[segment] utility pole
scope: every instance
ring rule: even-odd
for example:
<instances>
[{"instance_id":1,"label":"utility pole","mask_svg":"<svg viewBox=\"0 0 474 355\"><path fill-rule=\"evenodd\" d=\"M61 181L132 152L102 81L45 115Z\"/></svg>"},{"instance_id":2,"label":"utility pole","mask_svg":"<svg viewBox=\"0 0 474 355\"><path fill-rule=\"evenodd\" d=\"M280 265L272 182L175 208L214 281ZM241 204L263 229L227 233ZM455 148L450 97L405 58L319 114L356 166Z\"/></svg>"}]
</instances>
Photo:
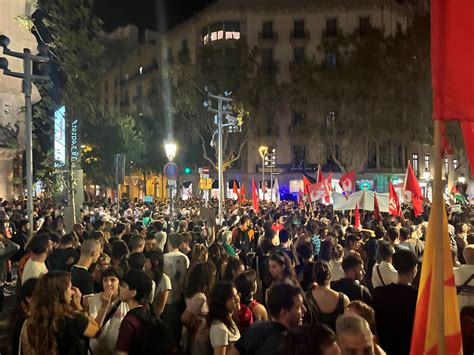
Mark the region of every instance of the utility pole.
<instances>
[{"instance_id":1,"label":"utility pole","mask_svg":"<svg viewBox=\"0 0 474 355\"><path fill-rule=\"evenodd\" d=\"M277 167L276 166L276 150L275 148L271 150L271 152L266 154L265 157L265 165L270 168L270 184L271 196L271 200L273 203L273 168Z\"/></svg>"},{"instance_id":2,"label":"utility pole","mask_svg":"<svg viewBox=\"0 0 474 355\"><path fill-rule=\"evenodd\" d=\"M231 108L230 104L233 100L229 97L232 92L227 91L222 95L214 95L208 92L208 99L203 103L204 107L208 109L208 111L214 113L214 122L217 127L218 143L218 176L219 186L218 209L218 214L219 224L221 224L224 216L223 210L224 194L223 160L223 146L222 148L223 132L224 128L228 127L230 133L237 132L238 130L237 119L231 115ZM212 100L217 100L217 109L212 107ZM225 118L225 124L223 121Z\"/></svg>"},{"instance_id":3,"label":"utility pole","mask_svg":"<svg viewBox=\"0 0 474 355\"><path fill-rule=\"evenodd\" d=\"M31 100L32 82L39 81L50 81L49 76L33 75L32 70L33 63L48 63L51 59L46 56L49 52L48 46L41 45L37 48L41 55L32 55L30 50L26 48L21 52L10 51L8 48L10 41L8 37L4 35L0 35L0 46L3 47L3 54L7 56L23 59L23 72L13 72L8 69L8 59L0 57L0 69L3 69L4 75L23 79L22 88L25 98L25 115L26 137L25 147L26 151L26 169L27 191L27 213L30 226L28 238L31 238L34 224L33 217L33 163L32 140L32 107ZM43 65L43 71L46 72L50 68Z\"/></svg>"}]
</instances>

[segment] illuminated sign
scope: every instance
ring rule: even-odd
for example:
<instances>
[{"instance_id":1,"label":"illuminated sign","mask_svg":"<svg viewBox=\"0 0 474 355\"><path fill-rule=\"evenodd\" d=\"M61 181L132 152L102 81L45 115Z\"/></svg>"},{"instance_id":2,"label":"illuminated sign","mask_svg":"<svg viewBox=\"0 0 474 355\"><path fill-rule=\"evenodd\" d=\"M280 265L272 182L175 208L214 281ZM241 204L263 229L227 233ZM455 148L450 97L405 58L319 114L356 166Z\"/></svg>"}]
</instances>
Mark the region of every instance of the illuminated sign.
<instances>
[{"instance_id":1,"label":"illuminated sign","mask_svg":"<svg viewBox=\"0 0 474 355\"><path fill-rule=\"evenodd\" d=\"M71 130L71 159L72 163L74 163L78 161L80 156L79 152L79 138L78 125L78 121L79 120L75 119L72 121Z\"/></svg>"},{"instance_id":2,"label":"illuminated sign","mask_svg":"<svg viewBox=\"0 0 474 355\"><path fill-rule=\"evenodd\" d=\"M65 106L63 106L54 112L54 166L57 168L64 167L66 162L66 134L65 111Z\"/></svg>"}]
</instances>

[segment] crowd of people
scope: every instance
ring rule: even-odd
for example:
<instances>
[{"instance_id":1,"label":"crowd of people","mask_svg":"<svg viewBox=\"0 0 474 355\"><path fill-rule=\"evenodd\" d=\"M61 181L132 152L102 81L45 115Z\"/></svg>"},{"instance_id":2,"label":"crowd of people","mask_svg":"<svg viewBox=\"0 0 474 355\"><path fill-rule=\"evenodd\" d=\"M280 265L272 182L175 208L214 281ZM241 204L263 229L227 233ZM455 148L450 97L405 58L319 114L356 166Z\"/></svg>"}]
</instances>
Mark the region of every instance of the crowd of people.
<instances>
[{"instance_id":1,"label":"crowd of people","mask_svg":"<svg viewBox=\"0 0 474 355\"><path fill-rule=\"evenodd\" d=\"M224 220L215 220L215 200L208 203L195 199L176 202L175 212L171 215L164 202L123 201L119 208L106 201L85 206L71 232L66 234L62 212L49 200L35 201L33 227L25 220L24 203L3 201L0 210L0 309L5 296L16 294L16 307L11 311L9 346L11 354L189 354L194 355L255 354L409 354L426 233L428 208L425 215L414 219L408 208L403 219L385 215L382 221L377 221L371 212L362 212L362 228L355 229L351 212L334 212L331 205L263 202L256 213L250 204L226 200ZM474 306L474 235L471 231L469 208L464 206L461 213L449 213L449 232L460 305L459 313ZM31 228L33 237L27 238Z\"/></svg>"}]
</instances>

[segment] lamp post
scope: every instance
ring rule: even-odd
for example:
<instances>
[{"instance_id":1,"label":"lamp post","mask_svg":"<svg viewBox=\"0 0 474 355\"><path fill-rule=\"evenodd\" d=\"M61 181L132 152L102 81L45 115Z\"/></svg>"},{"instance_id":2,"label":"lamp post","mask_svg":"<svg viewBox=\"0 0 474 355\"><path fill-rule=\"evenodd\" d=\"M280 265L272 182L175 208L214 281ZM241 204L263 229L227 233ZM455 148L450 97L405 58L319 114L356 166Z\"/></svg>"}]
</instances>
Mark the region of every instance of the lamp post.
<instances>
[{"instance_id":1,"label":"lamp post","mask_svg":"<svg viewBox=\"0 0 474 355\"><path fill-rule=\"evenodd\" d=\"M177 147L176 143L171 139L168 139L165 143L165 149L166 155L170 163L173 161L176 155ZM173 212L173 195L172 197L173 189L173 181L175 185L177 181L168 179L169 195L169 202L170 216L172 216Z\"/></svg>"},{"instance_id":2,"label":"lamp post","mask_svg":"<svg viewBox=\"0 0 474 355\"><path fill-rule=\"evenodd\" d=\"M266 146L263 145L259 147L259 153L262 159L262 199L265 200L265 191L264 187L265 181L265 157L267 153L269 148Z\"/></svg>"},{"instance_id":3,"label":"lamp post","mask_svg":"<svg viewBox=\"0 0 474 355\"><path fill-rule=\"evenodd\" d=\"M36 81L48 81L51 79L47 76L33 75L33 63L41 63L40 65L46 73L48 68L43 65L51 60L46 56L49 52L48 46L43 45L37 46L41 55L33 55L30 50L26 48L21 52L10 51L8 48L10 41L8 37L4 35L0 35L0 46L3 47L3 54L8 56L23 59L23 72L13 72L8 69L8 60L5 58L0 58L0 69L3 69L4 75L23 79L22 87L25 98L25 115L26 137L25 151L26 155L26 169L27 191L27 210L28 220L31 226L28 233L28 238L31 238L33 230L33 163L32 140L32 105L31 101L32 83Z\"/></svg>"}]
</instances>

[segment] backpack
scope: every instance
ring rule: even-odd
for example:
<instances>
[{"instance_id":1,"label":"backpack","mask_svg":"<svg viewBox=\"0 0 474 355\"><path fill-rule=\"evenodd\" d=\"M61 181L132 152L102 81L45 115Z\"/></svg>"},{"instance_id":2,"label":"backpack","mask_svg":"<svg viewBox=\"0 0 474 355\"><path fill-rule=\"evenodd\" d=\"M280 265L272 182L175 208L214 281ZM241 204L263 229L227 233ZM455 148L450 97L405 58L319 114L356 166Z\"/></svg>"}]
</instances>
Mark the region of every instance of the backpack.
<instances>
[{"instance_id":1,"label":"backpack","mask_svg":"<svg viewBox=\"0 0 474 355\"><path fill-rule=\"evenodd\" d=\"M146 324L146 328L149 330L145 336L142 346L141 352L142 354L167 355L178 355L182 353L179 346L171 335L169 330L161 320L141 307L140 309L133 313L133 316L137 318L141 321Z\"/></svg>"},{"instance_id":2,"label":"backpack","mask_svg":"<svg viewBox=\"0 0 474 355\"><path fill-rule=\"evenodd\" d=\"M238 312L238 326L239 330L241 333L247 328L254 322L253 317L253 313L250 307L243 303L240 303L240 309Z\"/></svg>"}]
</instances>

